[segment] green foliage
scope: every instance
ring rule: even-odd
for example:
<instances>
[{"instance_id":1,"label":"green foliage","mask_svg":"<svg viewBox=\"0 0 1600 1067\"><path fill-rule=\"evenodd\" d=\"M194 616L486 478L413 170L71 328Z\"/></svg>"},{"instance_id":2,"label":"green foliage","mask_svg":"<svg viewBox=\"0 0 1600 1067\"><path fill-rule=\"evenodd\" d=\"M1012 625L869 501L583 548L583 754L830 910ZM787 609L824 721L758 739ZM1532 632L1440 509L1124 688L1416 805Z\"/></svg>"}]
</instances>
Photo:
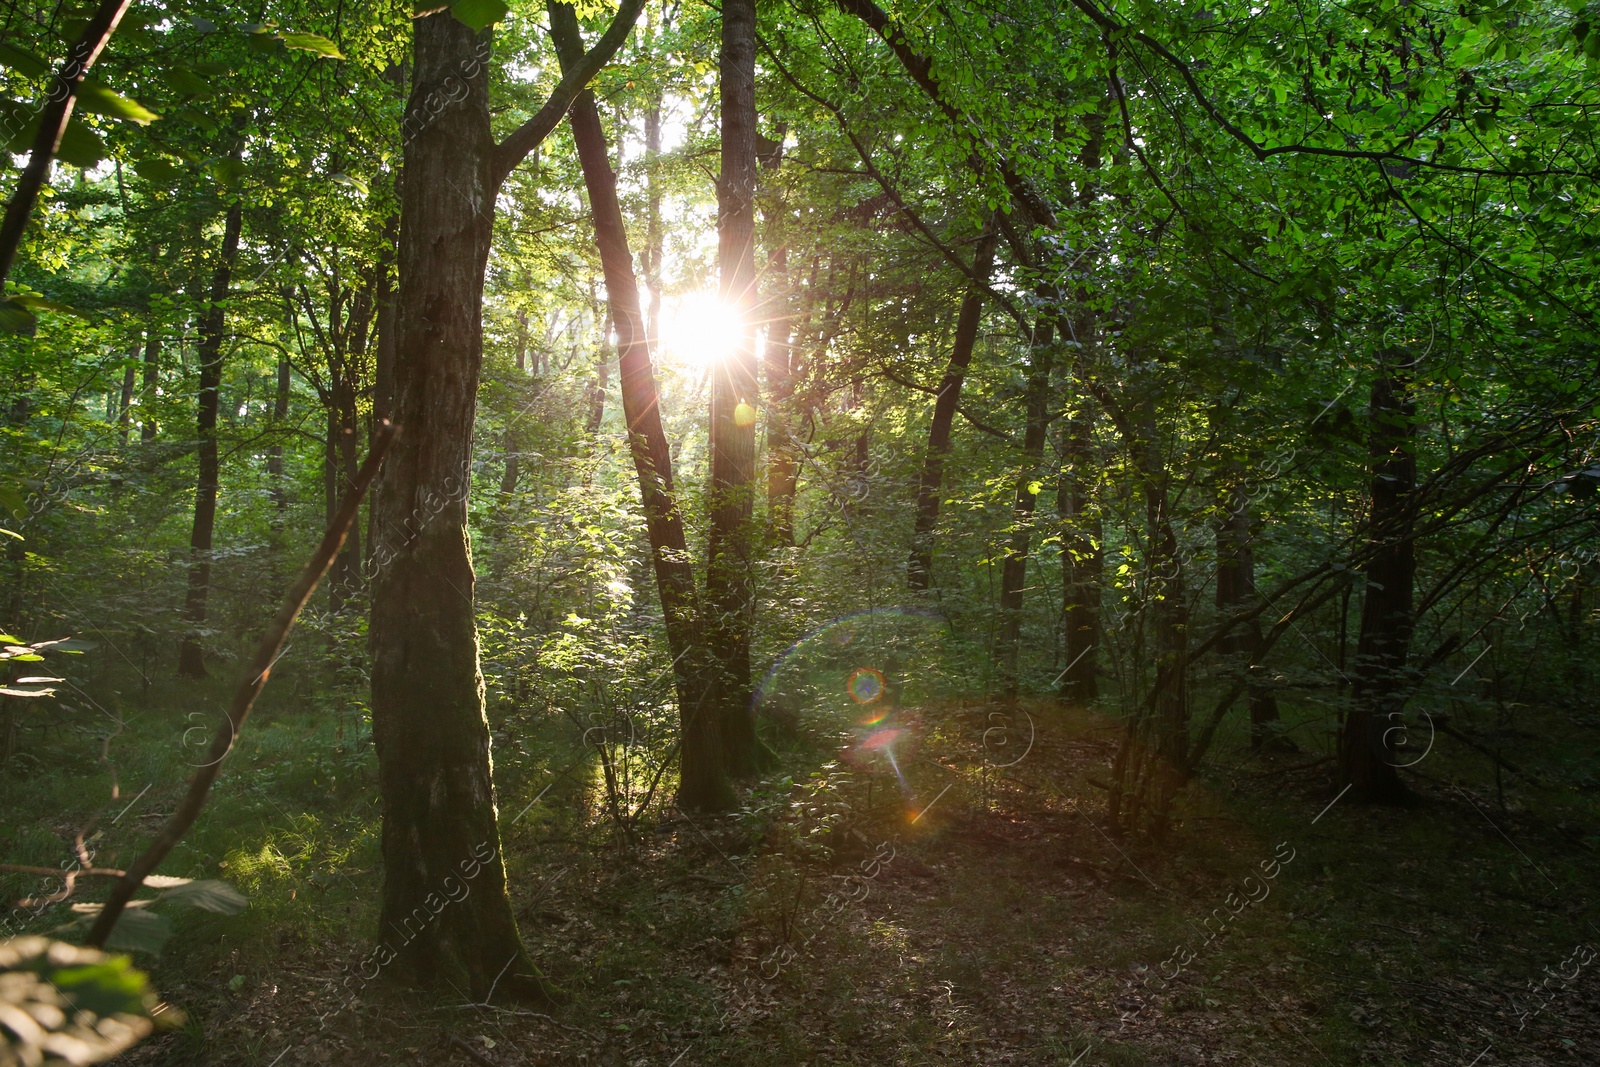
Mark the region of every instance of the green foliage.
<instances>
[{"instance_id":1,"label":"green foliage","mask_svg":"<svg viewBox=\"0 0 1600 1067\"><path fill-rule=\"evenodd\" d=\"M0 944L0 1003L6 1010L0 1026L0 1063L22 1065L52 1062L87 1064L108 1060L131 1047L152 1031L151 1015L157 1003L144 974L132 968L128 959L39 937L19 937Z\"/></svg>"}]
</instances>

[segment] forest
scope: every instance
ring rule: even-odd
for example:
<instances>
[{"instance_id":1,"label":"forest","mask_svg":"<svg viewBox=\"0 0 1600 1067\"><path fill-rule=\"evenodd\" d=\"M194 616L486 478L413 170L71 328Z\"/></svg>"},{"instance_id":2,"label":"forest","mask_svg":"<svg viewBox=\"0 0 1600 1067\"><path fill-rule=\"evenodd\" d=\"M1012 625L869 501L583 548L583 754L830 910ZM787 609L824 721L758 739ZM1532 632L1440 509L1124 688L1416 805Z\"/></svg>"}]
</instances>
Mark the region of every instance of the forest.
<instances>
[{"instance_id":1,"label":"forest","mask_svg":"<svg viewBox=\"0 0 1600 1067\"><path fill-rule=\"evenodd\" d=\"M1600 0L69 0L0 0L0 1067L41 1065L1083 1065L1546 1065L1600 1063L1600 487Z\"/></svg>"}]
</instances>

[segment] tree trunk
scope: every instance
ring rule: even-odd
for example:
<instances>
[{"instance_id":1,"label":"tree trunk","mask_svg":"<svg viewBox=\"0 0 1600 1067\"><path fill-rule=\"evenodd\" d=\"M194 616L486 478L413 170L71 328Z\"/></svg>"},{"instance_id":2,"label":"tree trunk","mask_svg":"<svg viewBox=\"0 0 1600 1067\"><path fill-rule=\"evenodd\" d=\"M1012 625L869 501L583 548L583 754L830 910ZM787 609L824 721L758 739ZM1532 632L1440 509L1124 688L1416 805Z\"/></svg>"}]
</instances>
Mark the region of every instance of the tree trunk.
<instances>
[{"instance_id":1,"label":"tree trunk","mask_svg":"<svg viewBox=\"0 0 1600 1067\"><path fill-rule=\"evenodd\" d=\"M937 393L919 485L912 545L908 563L908 585L912 591L925 591L931 587L934 534L939 514L944 464L950 451L953 421L981 322L984 291L976 284L971 284L960 307L951 353ZM992 270L998 231L992 219L979 236L974 257L974 275L987 281Z\"/></svg>"},{"instance_id":2,"label":"tree trunk","mask_svg":"<svg viewBox=\"0 0 1600 1067\"><path fill-rule=\"evenodd\" d=\"M357 434L359 429L356 402L357 384L354 380L353 354L347 352L336 369L330 364L330 406L328 412L328 437L327 448L329 507L334 509L359 470ZM330 569L329 584L330 609L336 613L342 612L357 595L360 583L361 555L359 526L353 524L345 543Z\"/></svg>"},{"instance_id":3,"label":"tree trunk","mask_svg":"<svg viewBox=\"0 0 1600 1067\"><path fill-rule=\"evenodd\" d=\"M1235 477L1232 485L1225 489L1219 502L1222 513L1216 528L1217 572L1215 594L1215 605L1225 616L1246 609L1256 597L1249 497L1241 478ZM1251 725L1251 747L1258 750L1265 746L1280 750L1294 749L1285 739L1275 736L1273 724L1280 720L1276 697L1258 676L1264 636L1258 619L1253 618L1223 639L1218 650L1221 655L1232 658L1238 670L1245 672Z\"/></svg>"},{"instance_id":4,"label":"tree trunk","mask_svg":"<svg viewBox=\"0 0 1600 1067\"><path fill-rule=\"evenodd\" d=\"M507 889L491 774L490 743L474 618L474 576L467 531L472 439L482 353L481 303L494 205L486 70L478 57L483 38L447 12L415 19L410 115L444 102L442 111L405 141L395 329L394 413L401 431L385 463L378 512L370 629L373 724L382 804L384 877L380 926L393 973L405 981L482 999L491 991L543 998L553 995L521 944Z\"/></svg>"},{"instance_id":5,"label":"tree trunk","mask_svg":"<svg viewBox=\"0 0 1600 1067\"><path fill-rule=\"evenodd\" d=\"M141 404L140 438L143 443L153 440L158 432L158 424L154 414L154 405L159 385L159 366L161 342L156 326L153 322L146 334L144 351Z\"/></svg>"},{"instance_id":6,"label":"tree trunk","mask_svg":"<svg viewBox=\"0 0 1600 1067\"><path fill-rule=\"evenodd\" d=\"M125 449L129 441L131 425L131 407L135 393L136 371L131 359L125 368L121 385L120 404L118 419L121 445Z\"/></svg>"},{"instance_id":7,"label":"tree trunk","mask_svg":"<svg viewBox=\"0 0 1600 1067\"><path fill-rule=\"evenodd\" d=\"M274 526L281 526L288 504L283 461L283 445L275 444L268 449L267 470L269 478L269 491L275 507ZM291 366L287 356L280 355L277 367L273 419L273 431L281 431L288 417L291 385Z\"/></svg>"},{"instance_id":8,"label":"tree trunk","mask_svg":"<svg viewBox=\"0 0 1600 1067\"><path fill-rule=\"evenodd\" d=\"M601 338L595 382L590 391L590 407L586 427L587 435L592 439L597 436L603 423L605 399L609 386L609 369L613 354L611 339L614 331L613 317L609 308L603 318Z\"/></svg>"},{"instance_id":9,"label":"tree trunk","mask_svg":"<svg viewBox=\"0 0 1600 1067\"><path fill-rule=\"evenodd\" d=\"M1022 464L1016 485L1011 528L1002 569L1000 601L1000 625L995 651L1001 694L1007 700L1014 700L1018 694L1023 595L1031 538L1031 531L1039 487L1037 477L1048 429L1049 387L1053 361L1053 328L1047 321L1035 324L1030 347Z\"/></svg>"},{"instance_id":10,"label":"tree trunk","mask_svg":"<svg viewBox=\"0 0 1600 1067\"><path fill-rule=\"evenodd\" d=\"M1416 485L1414 403L1410 394L1411 361L1403 353L1385 353L1370 398L1369 450L1373 465L1367 538L1368 556L1352 687L1352 705L1340 735L1339 770L1356 802L1402 804L1410 797L1397 772L1396 737L1404 733L1400 718L1410 688L1406 667L1413 625L1413 587L1416 565L1412 514L1408 497Z\"/></svg>"},{"instance_id":11,"label":"tree trunk","mask_svg":"<svg viewBox=\"0 0 1600 1067\"><path fill-rule=\"evenodd\" d=\"M180 643L178 673L186 677L199 678L207 676L199 630L206 622L219 477L219 457L217 433L223 363L222 347L226 300L242 227L242 208L237 204L227 211L218 263L213 272L206 315L202 323L197 352L200 366L197 428L198 432L198 470L184 618L190 629Z\"/></svg>"},{"instance_id":12,"label":"tree trunk","mask_svg":"<svg viewBox=\"0 0 1600 1067\"><path fill-rule=\"evenodd\" d=\"M630 449L639 482L653 564L674 671L681 727L679 804L690 810L730 810L736 800L724 774L716 709L708 700L695 596L695 581L682 518L675 493L669 443L661 420L658 391L633 263L599 114L591 91L576 97L569 118L589 197L611 314L617 330L621 395ZM582 54L577 19L569 4L550 4L551 31L564 68Z\"/></svg>"},{"instance_id":13,"label":"tree trunk","mask_svg":"<svg viewBox=\"0 0 1600 1067\"><path fill-rule=\"evenodd\" d=\"M374 315L375 345L371 425L373 429L392 417L393 410L397 312L393 282L399 227L399 216L392 214L385 220L382 250L377 267ZM377 539L375 527L379 511L377 500L381 486L376 481L369 491L365 504L367 511L367 557L362 571L369 576ZM401 191L401 176L396 174L397 193Z\"/></svg>"},{"instance_id":14,"label":"tree trunk","mask_svg":"<svg viewBox=\"0 0 1600 1067\"><path fill-rule=\"evenodd\" d=\"M708 499L710 518L704 635L728 769L735 777L753 774L763 761L762 747L756 737L751 687L750 643L754 609L752 521L757 395L754 312L757 293L754 240L756 165L756 115L754 95L755 0L723 0L720 71L721 96L721 163L718 189L720 296L737 314L742 327L736 351L713 368L710 422L711 481Z\"/></svg>"},{"instance_id":15,"label":"tree trunk","mask_svg":"<svg viewBox=\"0 0 1600 1067\"><path fill-rule=\"evenodd\" d=\"M1064 648L1066 665L1057 683L1062 700L1082 706L1098 697L1098 652L1103 556L1100 512L1094 501L1096 481L1093 448L1094 411L1090 397L1082 396L1074 413L1065 421L1061 436L1061 472L1058 484L1057 509L1061 535Z\"/></svg>"}]
</instances>

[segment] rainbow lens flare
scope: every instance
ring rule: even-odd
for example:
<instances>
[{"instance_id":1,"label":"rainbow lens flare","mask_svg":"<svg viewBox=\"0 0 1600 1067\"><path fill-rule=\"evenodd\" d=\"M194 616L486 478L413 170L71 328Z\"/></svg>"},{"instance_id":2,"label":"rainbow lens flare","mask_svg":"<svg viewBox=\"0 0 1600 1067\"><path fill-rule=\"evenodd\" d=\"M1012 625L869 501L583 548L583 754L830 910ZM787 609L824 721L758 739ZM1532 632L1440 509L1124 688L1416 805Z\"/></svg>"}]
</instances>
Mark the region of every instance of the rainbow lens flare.
<instances>
[{"instance_id":1,"label":"rainbow lens flare","mask_svg":"<svg viewBox=\"0 0 1600 1067\"><path fill-rule=\"evenodd\" d=\"M885 678L882 672L870 667L861 667L854 670L847 679L846 690L852 700L859 704L871 704L881 698L885 690Z\"/></svg>"}]
</instances>

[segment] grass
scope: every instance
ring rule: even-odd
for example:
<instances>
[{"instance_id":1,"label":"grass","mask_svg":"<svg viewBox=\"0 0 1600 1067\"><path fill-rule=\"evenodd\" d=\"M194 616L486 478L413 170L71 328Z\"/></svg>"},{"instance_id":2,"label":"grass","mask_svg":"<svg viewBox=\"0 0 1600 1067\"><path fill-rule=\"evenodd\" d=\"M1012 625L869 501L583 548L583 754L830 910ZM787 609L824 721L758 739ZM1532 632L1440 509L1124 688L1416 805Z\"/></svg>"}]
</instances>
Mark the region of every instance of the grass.
<instances>
[{"instance_id":1,"label":"grass","mask_svg":"<svg viewBox=\"0 0 1600 1067\"><path fill-rule=\"evenodd\" d=\"M1200 1064L1465 1064L1487 1047L1482 1063L1581 1063L1600 1035L1588 969L1519 1025L1517 994L1596 935L1595 790L1582 779L1600 736L1557 709L1524 709L1518 735L1502 740L1506 759L1543 770L1537 783L1495 777L1484 755L1443 737L1408 776L1420 804L1395 811L1340 804L1307 753L1258 757L1225 739L1208 774L1188 789L1173 833L1163 842L1111 837L1098 819L1115 725L1078 710L1033 705L1035 745L1014 767L984 764L984 716L958 707L923 708L920 745L898 779L881 763L839 761L835 737L814 723L782 738L784 770L758 786L737 818L693 821L657 802L627 835L608 822L598 774L571 721L507 712L495 716L497 784L503 813L527 812L502 828L515 906L531 952L574 1000L544 1014L469 1006L461 995L424 996L376 983L347 1005L339 983L370 948L380 881L375 766L359 708L297 707L291 687L241 738L204 817L162 871L229 880L251 898L243 916L176 913L177 932L161 957L140 959L188 1021L128 1056L136 1064L445 1063L454 1037L494 1064ZM101 816L96 863L124 864L181 793L192 721L158 706L221 706L222 685L130 700L111 753L121 797ZM0 779L0 806L33 814L0 827L0 852L10 861L54 866L69 855L71 832L109 795L112 773L80 732L30 740L29 757ZM1260 903L1244 908L1209 944L1202 925L1284 848L1295 850ZM1313 738L1318 711L1288 707L1291 730ZM35 890L37 882L8 875L0 886L13 898ZM65 919L59 907L29 925L47 930ZM1174 948L1194 952L1171 982Z\"/></svg>"}]
</instances>

